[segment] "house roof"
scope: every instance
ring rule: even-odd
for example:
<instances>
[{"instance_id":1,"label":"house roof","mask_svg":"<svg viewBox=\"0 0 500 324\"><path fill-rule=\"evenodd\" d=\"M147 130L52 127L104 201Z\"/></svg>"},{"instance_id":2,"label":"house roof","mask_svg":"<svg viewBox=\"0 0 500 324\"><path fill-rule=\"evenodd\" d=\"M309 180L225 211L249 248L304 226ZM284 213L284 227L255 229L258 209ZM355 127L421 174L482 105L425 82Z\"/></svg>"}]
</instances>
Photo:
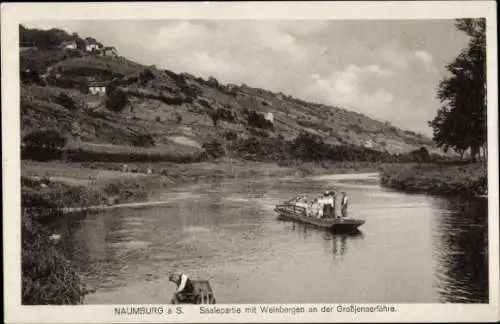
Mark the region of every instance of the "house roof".
<instances>
[{"instance_id":1,"label":"house roof","mask_svg":"<svg viewBox=\"0 0 500 324\"><path fill-rule=\"evenodd\" d=\"M88 82L88 86L91 87L106 87L106 83L104 82L100 82L95 81L91 82Z\"/></svg>"}]
</instances>

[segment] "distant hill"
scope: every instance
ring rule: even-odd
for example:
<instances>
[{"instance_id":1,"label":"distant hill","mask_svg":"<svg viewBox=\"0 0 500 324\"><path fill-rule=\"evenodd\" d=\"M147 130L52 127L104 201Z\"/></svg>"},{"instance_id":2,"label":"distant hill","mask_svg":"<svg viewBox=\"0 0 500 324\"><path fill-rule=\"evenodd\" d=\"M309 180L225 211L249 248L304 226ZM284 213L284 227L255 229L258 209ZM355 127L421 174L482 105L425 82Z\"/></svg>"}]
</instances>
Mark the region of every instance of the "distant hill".
<instances>
[{"instance_id":1,"label":"distant hill","mask_svg":"<svg viewBox=\"0 0 500 324\"><path fill-rule=\"evenodd\" d=\"M204 79L188 74L159 69L154 66L145 66L118 56L100 56L77 50L31 48L20 52L21 69L36 69L43 78L38 82L22 78L21 93L21 121L23 135L47 128L55 129L68 138L69 144L78 147L109 149L125 152L135 149L175 153L200 151L204 144L216 140L231 149L235 141L252 139L292 141L301 134L312 134L328 145L354 147L393 154L399 153L403 154L425 147L431 152L438 152L431 140L422 135L400 129L386 122L381 122L361 114L336 107L307 102L282 93L275 93L245 85L221 84L214 78ZM123 109L115 111L106 108L109 98L122 93L126 99ZM89 84L98 82L107 88L108 96L98 96L87 93Z\"/></svg>"}]
</instances>

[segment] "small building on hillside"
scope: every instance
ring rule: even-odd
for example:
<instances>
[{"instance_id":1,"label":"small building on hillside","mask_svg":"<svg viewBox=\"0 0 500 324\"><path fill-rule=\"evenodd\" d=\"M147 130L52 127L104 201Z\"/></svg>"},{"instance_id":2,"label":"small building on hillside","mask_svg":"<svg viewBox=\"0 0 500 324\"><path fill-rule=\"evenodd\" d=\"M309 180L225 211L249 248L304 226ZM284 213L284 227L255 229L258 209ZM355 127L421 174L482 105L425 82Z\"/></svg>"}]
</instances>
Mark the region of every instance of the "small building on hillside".
<instances>
[{"instance_id":1,"label":"small building on hillside","mask_svg":"<svg viewBox=\"0 0 500 324\"><path fill-rule=\"evenodd\" d=\"M86 51L89 52L93 52L99 50L99 45L97 44L86 44Z\"/></svg>"},{"instance_id":2,"label":"small building on hillside","mask_svg":"<svg viewBox=\"0 0 500 324\"><path fill-rule=\"evenodd\" d=\"M237 94L238 90L238 86L234 84L227 84L225 88L226 88L226 92L230 94Z\"/></svg>"},{"instance_id":3,"label":"small building on hillside","mask_svg":"<svg viewBox=\"0 0 500 324\"><path fill-rule=\"evenodd\" d=\"M67 49L77 49L77 45L76 41L65 41L61 43L60 48Z\"/></svg>"},{"instance_id":4,"label":"small building on hillside","mask_svg":"<svg viewBox=\"0 0 500 324\"><path fill-rule=\"evenodd\" d=\"M103 48L103 45L97 42L95 39L91 38L86 38L85 41L85 50L88 52L94 52L98 51Z\"/></svg>"},{"instance_id":5,"label":"small building on hillside","mask_svg":"<svg viewBox=\"0 0 500 324\"><path fill-rule=\"evenodd\" d=\"M109 46L98 50L98 54L104 56L118 56L117 52L115 47L109 47Z\"/></svg>"},{"instance_id":6,"label":"small building on hillside","mask_svg":"<svg viewBox=\"0 0 500 324\"><path fill-rule=\"evenodd\" d=\"M371 139L370 139L366 141L365 140L364 147L367 148L373 148L375 146L375 142Z\"/></svg>"},{"instance_id":7,"label":"small building on hillside","mask_svg":"<svg viewBox=\"0 0 500 324\"><path fill-rule=\"evenodd\" d=\"M264 118L268 121L272 123L274 123L274 116L272 112L268 112L268 113L264 115Z\"/></svg>"},{"instance_id":8,"label":"small building on hillside","mask_svg":"<svg viewBox=\"0 0 500 324\"><path fill-rule=\"evenodd\" d=\"M89 93L93 95L98 95L102 96L106 95L106 86L107 86L105 82L97 81L89 81L88 84L88 93Z\"/></svg>"}]
</instances>

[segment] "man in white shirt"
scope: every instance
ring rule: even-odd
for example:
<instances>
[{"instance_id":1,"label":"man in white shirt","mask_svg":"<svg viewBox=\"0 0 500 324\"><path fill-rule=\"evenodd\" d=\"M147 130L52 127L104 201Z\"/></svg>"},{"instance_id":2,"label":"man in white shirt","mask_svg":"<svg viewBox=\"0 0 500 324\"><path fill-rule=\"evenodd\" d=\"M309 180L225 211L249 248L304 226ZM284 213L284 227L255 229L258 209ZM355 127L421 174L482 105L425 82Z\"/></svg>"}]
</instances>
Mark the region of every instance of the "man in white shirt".
<instances>
[{"instance_id":1,"label":"man in white shirt","mask_svg":"<svg viewBox=\"0 0 500 324\"><path fill-rule=\"evenodd\" d=\"M342 192L341 210L342 216L343 218L347 217L348 199L347 194L344 192Z\"/></svg>"},{"instance_id":2,"label":"man in white shirt","mask_svg":"<svg viewBox=\"0 0 500 324\"><path fill-rule=\"evenodd\" d=\"M182 302L186 301L190 296L191 298L194 291L194 287L191 281L187 275L180 273L173 273L175 274L170 274L169 279L169 281L173 282L176 284L177 288L174 296L177 300L177 301L182 303Z\"/></svg>"}]
</instances>

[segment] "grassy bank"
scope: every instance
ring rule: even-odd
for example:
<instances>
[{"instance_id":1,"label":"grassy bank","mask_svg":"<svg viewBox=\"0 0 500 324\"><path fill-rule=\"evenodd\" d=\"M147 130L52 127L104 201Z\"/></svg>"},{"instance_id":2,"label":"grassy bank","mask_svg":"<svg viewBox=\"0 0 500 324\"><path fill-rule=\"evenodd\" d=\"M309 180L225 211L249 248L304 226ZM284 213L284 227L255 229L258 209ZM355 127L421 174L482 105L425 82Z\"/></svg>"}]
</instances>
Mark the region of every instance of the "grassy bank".
<instances>
[{"instance_id":1,"label":"grassy bank","mask_svg":"<svg viewBox=\"0 0 500 324\"><path fill-rule=\"evenodd\" d=\"M85 294L85 290L81 283L78 271L65 257L62 252L61 247L58 243L50 238L51 233L47 231L46 227L36 220L39 219L32 213L23 213L22 218L22 247L21 251L22 263L22 305L68 305L81 304Z\"/></svg>"},{"instance_id":2,"label":"grassy bank","mask_svg":"<svg viewBox=\"0 0 500 324\"><path fill-rule=\"evenodd\" d=\"M430 163L426 164L405 164L384 166L380 174L382 185L388 187L408 192L419 193L423 193L446 196L474 196L487 195L487 166L483 164L463 164L459 165L449 164Z\"/></svg>"}]
</instances>

